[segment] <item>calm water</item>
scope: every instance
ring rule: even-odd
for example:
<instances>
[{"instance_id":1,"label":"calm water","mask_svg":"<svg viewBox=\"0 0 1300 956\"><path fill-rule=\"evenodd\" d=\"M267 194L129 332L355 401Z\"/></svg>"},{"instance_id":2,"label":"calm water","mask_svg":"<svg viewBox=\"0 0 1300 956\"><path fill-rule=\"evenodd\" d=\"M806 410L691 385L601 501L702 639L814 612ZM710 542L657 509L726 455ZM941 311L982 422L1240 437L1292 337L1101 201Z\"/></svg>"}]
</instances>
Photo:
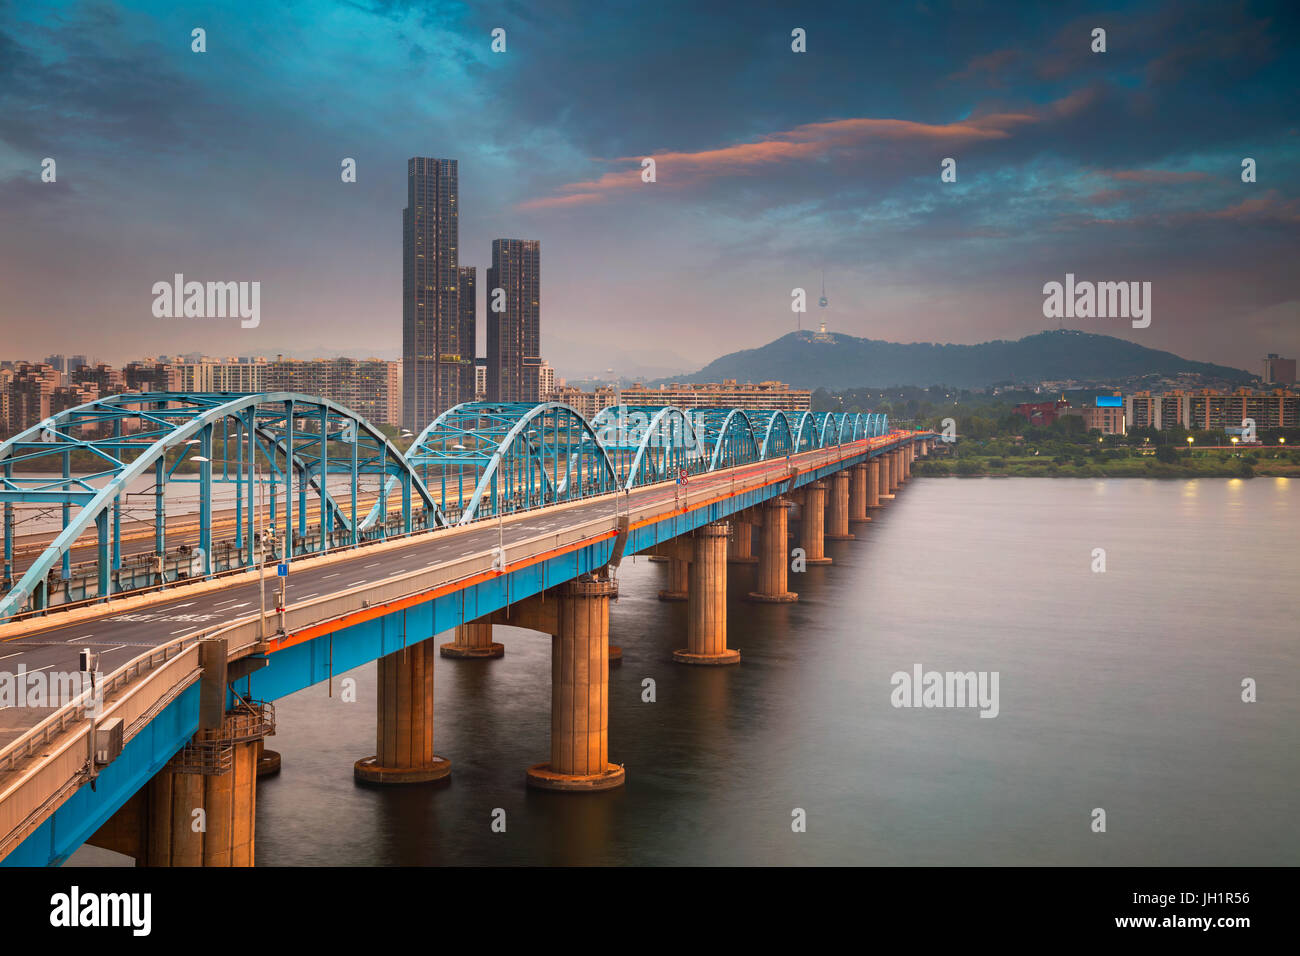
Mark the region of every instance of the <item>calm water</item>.
<instances>
[{"instance_id":1,"label":"calm water","mask_svg":"<svg viewBox=\"0 0 1300 956\"><path fill-rule=\"evenodd\" d=\"M1185 480L916 479L852 542L827 544L835 564L790 576L798 604L754 607L740 601L753 571L732 566L729 636L744 656L740 667L712 669L674 665L670 651L684 645L685 607L656 601L666 565L626 561L611 629L626 656L611 674L611 759L627 766L626 788L592 796L527 791L523 769L549 756L549 638L516 629L497 630L508 651L502 661L438 661L437 750L454 762L450 784L378 791L353 784L352 761L374 752L374 664L356 670L360 702L342 704L319 685L277 702L279 733L269 744L284 754L283 773L258 787L258 864L1294 864L1300 861L1300 830L1295 819L1300 771L1300 551L1300 481ZM1000 671L1000 717L980 720L974 710L894 709L889 676L917 663L931 670ZM1092 808L1107 810L1107 834L1089 832ZM1244 676L1258 681L1258 703L1239 700ZM507 833L490 831L493 808L506 809ZM807 811L807 833L791 832L791 810ZM1091 572L1093 548L1106 549L1107 573ZM640 700L644 677L657 681L657 703Z\"/></svg>"}]
</instances>

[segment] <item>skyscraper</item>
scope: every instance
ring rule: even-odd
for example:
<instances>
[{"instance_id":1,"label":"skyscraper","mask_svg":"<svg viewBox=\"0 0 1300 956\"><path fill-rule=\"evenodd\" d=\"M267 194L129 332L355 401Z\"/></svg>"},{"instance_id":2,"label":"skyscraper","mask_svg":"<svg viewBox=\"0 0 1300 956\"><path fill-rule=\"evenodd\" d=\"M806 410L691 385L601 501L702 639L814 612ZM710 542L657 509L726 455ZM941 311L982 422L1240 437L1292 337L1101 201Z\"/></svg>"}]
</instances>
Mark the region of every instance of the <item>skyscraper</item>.
<instances>
[{"instance_id":1,"label":"skyscraper","mask_svg":"<svg viewBox=\"0 0 1300 956\"><path fill-rule=\"evenodd\" d=\"M477 323L476 266L459 267L459 326L458 333L460 362L459 394L458 401L463 402L474 401L476 396L475 371Z\"/></svg>"},{"instance_id":2,"label":"skyscraper","mask_svg":"<svg viewBox=\"0 0 1300 956\"><path fill-rule=\"evenodd\" d=\"M492 263L487 276L487 391L489 401L539 402L540 342L540 240L494 239L492 247Z\"/></svg>"},{"instance_id":3,"label":"skyscraper","mask_svg":"<svg viewBox=\"0 0 1300 956\"><path fill-rule=\"evenodd\" d=\"M459 401L461 368L458 250L458 161L415 156L408 160L408 206L403 212L403 369L402 424L418 432L440 413Z\"/></svg>"}]
</instances>

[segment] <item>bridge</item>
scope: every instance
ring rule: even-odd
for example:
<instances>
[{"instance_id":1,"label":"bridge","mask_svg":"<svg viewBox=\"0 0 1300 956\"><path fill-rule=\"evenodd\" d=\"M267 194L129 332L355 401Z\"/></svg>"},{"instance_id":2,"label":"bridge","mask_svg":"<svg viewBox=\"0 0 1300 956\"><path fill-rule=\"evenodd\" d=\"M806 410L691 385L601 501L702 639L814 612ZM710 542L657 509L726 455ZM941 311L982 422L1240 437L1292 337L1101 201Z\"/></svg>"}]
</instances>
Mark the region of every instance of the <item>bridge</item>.
<instances>
[{"instance_id":1,"label":"bridge","mask_svg":"<svg viewBox=\"0 0 1300 956\"><path fill-rule=\"evenodd\" d=\"M752 602L790 602L789 567L828 563L824 540L854 538L907 480L912 460L933 448L933 433L891 429L884 415L620 406L606 408L590 421L565 404L468 403L452 407L399 448L358 415L321 397L284 392L255 394L132 393L105 398L58 414L0 445L0 499L4 508L4 574L0 620L0 863L54 866L86 842L123 852L148 865L252 865L257 775L277 770L280 757L263 744L274 729L274 700L378 660L377 751L354 762L356 779L374 785L428 782L448 776L452 764L434 751L433 676L437 656L466 661L501 656L492 627L506 624L552 634L551 753L525 773L530 787L579 792L622 786L625 770L609 760L606 690L609 664L622 653L609 639L609 609L623 557L643 553L669 564L661 599L686 601L688 627L674 660L685 665L736 665L741 655L727 644L726 587L729 568L753 576ZM447 632L455 639L436 648L432 637Z\"/></svg>"}]
</instances>

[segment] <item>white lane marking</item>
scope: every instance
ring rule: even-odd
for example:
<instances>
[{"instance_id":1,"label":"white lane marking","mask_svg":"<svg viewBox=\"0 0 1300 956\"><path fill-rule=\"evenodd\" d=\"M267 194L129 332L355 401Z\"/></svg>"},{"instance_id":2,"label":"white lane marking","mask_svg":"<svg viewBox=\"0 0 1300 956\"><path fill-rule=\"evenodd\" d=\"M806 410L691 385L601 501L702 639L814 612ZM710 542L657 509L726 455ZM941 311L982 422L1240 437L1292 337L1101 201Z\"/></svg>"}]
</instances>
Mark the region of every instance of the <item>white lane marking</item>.
<instances>
[{"instance_id":1,"label":"white lane marking","mask_svg":"<svg viewBox=\"0 0 1300 956\"><path fill-rule=\"evenodd\" d=\"M235 604L221 610L233 610L244 607L248 606L251 602L243 602L245 603Z\"/></svg>"},{"instance_id":2,"label":"white lane marking","mask_svg":"<svg viewBox=\"0 0 1300 956\"><path fill-rule=\"evenodd\" d=\"M326 575L322 577L322 580L327 579L334 577L340 576L342 572L337 572L332 574Z\"/></svg>"},{"instance_id":3,"label":"white lane marking","mask_svg":"<svg viewBox=\"0 0 1300 956\"><path fill-rule=\"evenodd\" d=\"M66 640L65 643L71 643L84 640L87 640L93 636L93 634L86 634L80 636L74 637Z\"/></svg>"},{"instance_id":4,"label":"white lane marking","mask_svg":"<svg viewBox=\"0 0 1300 956\"><path fill-rule=\"evenodd\" d=\"M364 566L364 568L371 568L379 566L383 562L375 562Z\"/></svg>"},{"instance_id":5,"label":"white lane marking","mask_svg":"<svg viewBox=\"0 0 1300 956\"><path fill-rule=\"evenodd\" d=\"M354 587L363 584L367 583L367 581L363 579L352 583L345 587Z\"/></svg>"},{"instance_id":6,"label":"white lane marking","mask_svg":"<svg viewBox=\"0 0 1300 956\"><path fill-rule=\"evenodd\" d=\"M184 632L191 629L189 628L183 628L172 632L171 631L169 636L173 636Z\"/></svg>"},{"instance_id":7,"label":"white lane marking","mask_svg":"<svg viewBox=\"0 0 1300 956\"><path fill-rule=\"evenodd\" d=\"M312 593L300 596L299 600L303 600L318 596L319 592L312 592Z\"/></svg>"},{"instance_id":8,"label":"white lane marking","mask_svg":"<svg viewBox=\"0 0 1300 956\"><path fill-rule=\"evenodd\" d=\"M108 649L101 652L101 654L107 654L112 652L123 648L127 646L126 644L120 644Z\"/></svg>"},{"instance_id":9,"label":"white lane marking","mask_svg":"<svg viewBox=\"0 0 1300 956\"><path fill-rule=\"evenodd\" d=\"M186 607L192 606L195 602L188 602L186 603L173 605L169 606L168 610L173 610Z\"/></svg>"},{"instance_id":10,"label":"white lane marking","mask_svg":"<svg viewBox=\"0 0 1300 956\"><path fill-rule=\"evenodd\" d=\"M0 660L6 660L13 657L19 656L24 652L16 652L16 653L4 656L5 657L0 657Z\"/></svg>"},{"instance_id":11,"label":"white lane marking","mask_svg":"<svg viewBox=\"0 0 1300 956\"><path fill-rule=\"evenodd\" d=\"M233 599L228 599L224 601L218 603L214 605L213 604L214 608L218 608L225 604L232 603L239 600L237 597Z\"/></svg>"},{"instance_id":12,"label":"white lane marking","mask_svg":"<svg viewBox=\"0 0 1300 956\"><path fill-rule=\"evenodd\" d=\"M28 670L28 673L33 673L53 667L57 665L53 664L46 665L42 667Z\"/></svg>"}]
</instances>

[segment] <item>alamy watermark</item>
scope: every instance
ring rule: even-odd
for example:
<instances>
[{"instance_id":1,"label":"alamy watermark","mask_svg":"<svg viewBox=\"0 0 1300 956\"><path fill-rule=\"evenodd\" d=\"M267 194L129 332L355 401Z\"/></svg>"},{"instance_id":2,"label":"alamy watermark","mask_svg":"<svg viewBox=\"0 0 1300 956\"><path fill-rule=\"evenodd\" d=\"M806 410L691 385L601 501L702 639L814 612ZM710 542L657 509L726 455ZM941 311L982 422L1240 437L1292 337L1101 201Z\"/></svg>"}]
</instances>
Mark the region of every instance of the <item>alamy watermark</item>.
<instances>
[{"instance_id":1,"label":"alamy watermark","mask_svg":"<svg viewBox=\"0 0 1300 956\"><path fill-rule=\"evenodd\" d=\"M238 317L242 328L256 328L260 323L260 281L186 282L182 274L177 273L172 283L161 281L153 284L152 293L155 297L152 308L153 315L158 318L215 318Z\"/></svg>"},{"instance_id":2,"label":"alamy watermark","mask_svg":"<svg viewBox=\"0 0 1300 956\"><path fill-rule=\"evenodd\" d=\"M896 708L980 708L980 718L996 718L1000 712L999 699L999 672L976 671L960 672L923 671L921 663L915 663L912 672L898 671L891 676L891 705Z\"/></svg>"},{"instance_id":3,"label":"alamy watermark","mask_svg":"<svg viewBox=\"0 0 1300 956\"><path fill-rule=\"evenodd\" d=\"M1042 288L1044 296L1043 313L1046 318L1129 318L1133 328L1147 328L1151 323L1151 281L1107 282L1075 281L1074 273L1066 273L1065 284L1055 281L1048 281Z\"/></svg>"},{"instance_id":4,"label":"alamy watermark","mask_svg":"<svg viewBox=\"0 0 1300 956\"><path fill-rule=\"evenodd\" d=\"M15 672L0 672L0 709L11 707L45 708L65 706L86 693L87 716L101 716L103 711L103 675L99 672L72 671L68 672L42 670L28 671L25 664L20 663Z\"/></svg>"}]
</instances>

